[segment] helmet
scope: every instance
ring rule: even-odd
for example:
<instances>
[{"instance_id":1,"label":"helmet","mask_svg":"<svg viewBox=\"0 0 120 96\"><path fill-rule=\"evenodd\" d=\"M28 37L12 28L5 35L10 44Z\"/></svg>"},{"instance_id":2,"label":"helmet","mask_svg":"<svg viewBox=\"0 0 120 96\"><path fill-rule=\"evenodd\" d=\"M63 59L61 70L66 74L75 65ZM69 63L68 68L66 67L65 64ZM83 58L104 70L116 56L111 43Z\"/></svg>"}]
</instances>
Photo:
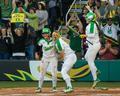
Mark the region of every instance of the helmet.
<instances>
[{"instance_id":1,"label":"helmet","mask_svg":"<svg viewBox=\"0 0 120 96\"><path fill-rule=\"evenodd\" d=\"M42 30L42 34L50 34L51 32L52 31L48 28L43 28Z\"/></svg>"},{"instance_id":2,"label":"helmet","mask_svg":"<svg viewBox=\"0 0 120 96\"><path fill-rule=\"evenodd\" d=\"M86 19L88 21L95 21L96 17L95 13L91 12L89 12L88 14L87 12Z\"/></svg>"}]
</instances>

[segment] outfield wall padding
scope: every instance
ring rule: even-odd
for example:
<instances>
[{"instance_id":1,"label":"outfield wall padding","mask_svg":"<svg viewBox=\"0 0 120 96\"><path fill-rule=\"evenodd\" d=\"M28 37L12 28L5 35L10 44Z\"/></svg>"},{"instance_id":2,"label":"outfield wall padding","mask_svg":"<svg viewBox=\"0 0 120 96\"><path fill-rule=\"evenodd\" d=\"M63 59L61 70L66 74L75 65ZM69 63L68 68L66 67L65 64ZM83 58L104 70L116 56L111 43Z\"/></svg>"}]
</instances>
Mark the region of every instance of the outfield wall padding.
<instances>
[{"instance_id":1,"label":"outfield wall padding","mask_svg":"<svg viewBox=\"0 0 120 96\"><path fill-rule=\"evenodd\" d=\"M35 81L39 79L39 75L40 69L39 64L40 66L41 61L36 61L20 60L1 60L0 63L0 81ZM98 69L100 70L101 74L97 76L99 77L101 81L120 81L120 60L96 60L95 62ZM92 76L88 65L86 61L84 60L78 60L69 73L71 77L72 81L92 81ZM57 77L59 81L61 81L63 80L60 72L61 71L62 63L63 62L59 62L58 66L58 70ZM51 80L51 77L50 68L49 66L47 72L45 76L45 80Z\"/></svg>"}]
</instances>

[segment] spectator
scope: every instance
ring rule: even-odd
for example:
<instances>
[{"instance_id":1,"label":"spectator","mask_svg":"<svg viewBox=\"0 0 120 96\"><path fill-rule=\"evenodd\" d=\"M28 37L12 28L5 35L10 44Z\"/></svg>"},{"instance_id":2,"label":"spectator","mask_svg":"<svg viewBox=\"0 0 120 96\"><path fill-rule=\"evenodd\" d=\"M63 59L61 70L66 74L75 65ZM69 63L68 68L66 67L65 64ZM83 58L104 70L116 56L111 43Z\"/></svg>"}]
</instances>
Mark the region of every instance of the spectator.
<instances>
[{"instance_id":1,"label":"spectator","mask_svg":"<svg viewBox=\"0 0 120 96\"><path fill-rule=\"evenodd\" d=\"M112 42L110 40L106 40L104 47L103 44L99 52L99 58L103 60L111 60L119 58L117 57L118 55L119 50L118 52L119 48L118 47L114 47L112 46Z\"/></svg>"},{"instance_id":2,"label":"spectator","mask_svg":"<svg viewBox=\"0 0 120 96\"><path fill-rule=\"evenodd\" d=\"M41 35L42 31L42 27L43 28L46 26L44 25L48 25L48 12L47 12L45 3L41 1L42 2L38 2L38 10L36 10L36 13L39 19L39 22L38 31L37 35L39 39L42 38L42 33Z\"/></svg>"},{"instance_id":3,"label":"spectator","mask_svg":"<svg viewBox=\"0 0 120 96\"><path fill-rule=\"evenodd\" d=\"M37 4L36 0L28 0L29 3L28 4L27 10L31 9L29 8L33 8L37 9L38 8L38 4Z\"/></svg>"},{"instance_id":4,"label":"spectator","mask_svg":"<svg viewBox=\"0 0 120 96\"><path fill-rule=\"evenodd\" d=\"M82 57L81 50L81 38L79 37L79 33L82 33L83 31L83 26L81 22L77 16L77 13L76 15L72 15L67 24L67 25L69 29L68 34L68 36L70 40L70 45L71 49L75 51L78 58L81 58ZM72 26L68 26L68 25L72 24L74 25Z\"/></svg>"},{"instance_id":5,"label":"spectator","mask_svg":"<svg viewBox=\"0 0 120 96\"><path fill-rule=\"evenodd\" d=\"M86 18L85 20L85 16L88 12L88 10L85 5L84 7L83 5L81 14L78 15L83 26L83 31L85 34L85 29L87 25Z\"/></svg>"},{"instance_id":6,"label":"spectator","mask_svg":"<svg viewBox=\"0 0 120 96\"><path fill-rule=\"evenodd\" d=\"M100 5L98 10L100 14L100 17L101 19L105 19L106 12L107 8L107 4L109 4L105 1L101 1ZM99 4L98 2L97 4Z\"/></svg>"},{"instance_id":7,"label":"spectator","mask_svg":"<svg viewBox=\"0 0 120 96\"><path fill-rule=\"evenodd\" d=\"M13 10L11 14L16 13L23 13L23 9L27 11L28 1L29 0L13 0L12 2L13 6ZM18 27L23 23L19 22L16 22L15 25L17 27ZM26 19L25 18L25 20L26 20Z\"/></svg>"},{"instance_id":8,"label":"spectator","mask_svg":"<svg viewBox=\"0 0 120 96\"><path fill-rule=\"evenodd\" d=\"M8 27L8 24L11 13L13 8L12 5L12 0L0 0L0 6L1 10L0 15L1 13L1 19L0 17L2 24L3 22L4 26Z\"/></svg>"},{"instance_id":9,"label":"spectator","mask_svg":"<svg viewBox=\"0 0 120 96\"><path fill-rule=\"evenodd\" d=\"M28 25L34 29L34 31L38 31L38 17L36 13L36 10L34 8L30 8L29 12L26 12L23 8L23 11L27 16L29 20L29 21Z\"/></svg>"},{"instance_id":10,"label":"spectator","mask_svg":"<svg viewBox=\"0 0 120 96\"><path fill-rule=\"evenodd\" d=\"M47 4L47 8L49 16L48 19L49 17L48 22L48 24L52 31L58 28L57 23L57 8L56 10L57 5L55 4L57 4L57 0L48 0Z\"/></svg>"},{"instance_id":11,"label":"spectator","mask_svg":"<svg viewBox=\"0 0 120 96\"><path fill-rule=\"evenodd\" d=\"M82 34L85 34L85 30L87 25L87 21L86 21L85 17L88 12L88 8L87 10L86 6L83 6L81 14L79 14L79 17L83 26L83 30ZM81 43L82 47L81 45L82 49L81 51L83 52L81 52L82 56L84 56L87 50L86 38L82 38Z\"/></svg>"},{"instance_id":12,"label":"spectator","mask_svg":"<svg viewBox=\"0 0 120 96\"><path fill-rule=\"evenodd\" d=\"M117 27L114 23L113 25L112 18L108 18L107 23L104 27L101 27L101 28L105 35L106 35L113 38L113 39L118 40L117 33L120 29L118 25Z\"/></svg>"},{"instance_id":13,"label":"spectator","mask_svg":"<svg viewBox=\"0 0 120 96\"><path fill-rule=\"evenodd\" d=\"M13 3L13 9L12 13L19 13L23 12L22 8L25 10L27 10L28 2L28 0L25 0L25 5L22 1L18 0L13 0L12 5Z\"/></svg>"},{"instance_id":14,"label":"spectator","mask_svg":"<svg viewBox=\"0 0 120 96\"><path fill-rule=\"evenodd\" d=\"M23 11L26 15L28 18L28 24L29 26L27 32L28 30L28 32L25 45L26 47L25 48L26 56L28 60L33 60L34 59L35 47L35 41L37 37L36 38L37 35L36 34L38 30L38 17L36 13L36 9L35 8L31 8L30 7L29 12L26 12L23 8Z\"/></svg>"},{"instance_id":15,"label":"spectator","mask_svg":"<svg viewBox=\"0 0 120 96\"><path fill-rule=\"evenodd\" d=\"M0 0L1 13L3 19L4 18L9 18L12 11L12 0Z\"/></svg>"},{"instance_id":16,"label":"spectator","mask_svg":"<svg viewBox=\"0 0 120 96\"><path fill-rule=\"evenodd\" d=\"M114 6L115 4L115 0L108 0L111 5Z\"/></svg>"},{"instance_id":17,"label":"spectator","mask_svg":"<svg viewBox=\"0 0 120 96\"><path fill-rule=\"evenodd\" d=\"M115 4L116 6L120 6L120 1L119 0L115 0Z\"/></svg>"},{"instance_id":18,"label":"spectator","mask_svg":"<svg viewBox=\"0 0 120 96\"><path fill-rule=\"evenodd\" d=\"M60 33L58 34L60 34L62 39L68 44L70 44L70 40L68 35L69 29L68 27L64 26L63 25L59 31L57 30L55 31Z\"/></svg>"},{"instance_id":19,"label":"spectator","mask_svg":"<svg viewBox=\"0 0 120 96\"><path fill-rule=\"evenodd\" d=\"M1 14L2 12L1 8L1 4L0 7L0 20L1 18Z\"/></svg>"},{"instance_id":20,"label":"spectator","mask_svg":"<svg viewBox=\"0 0 120 96\"><path fill-rule=\"evenodd\" d=\"M29 60L34 60L35 52L35 47L36 33L35 34L34 29L31 27L29 27L27 31L28 31L27 34L26 42L25 43L25 48L26 58Z\"/></svg>"},{"instance_id":21,"label":"spectator","mask_svg":"<svg viewBox=\"0 0 120 96\"><path fill-rule=\"evenodd\" d=\"M10 53L11 49L10 51L11 47L12 40L11 37L8 33L6 28L2 28L0 31L1 31L0 34L0 59L4 60L5 59L10 59L11 53L10 55L11 51Z\"/></svg>"},{"instance_id":22,"label":"spectator","mask_svg":"<svg viewBox=\"0 0 120 96\"><path fill-rule=\"evenodd\" d=\"M106 1L106 15L105 13L106 18L113 18L117 15L118 7L117 6L113 4L111 5L112 4L108 1Z\"/></svg>"},{"instance_id":23,"label":"spectator","mask_svg":"<svg viewBox=\"0 0 120 96\"><path fill-rule=\"evenodd\" d=\"M63 19L65 22L66 17L65 19L67 11L69 10L70 6L74 0L61 0L62 5L61 3L62 7L61 11L62 10Z\"/></svg>"},{"instance_id":24,"label":"spectator","mask_svg":"<svg viewBox=\"0 0 120 96\"><path fill-rule=\"evenodd\" d=\"M80 39L79 35L75 35L74 31L78 32L77 31L79 30L78 26L74 26L74 28L71 27L71 29L69 25L69 30L68 34L70 41L70 46L73 51L75 51L75 52L77 56L77 58L81 59L80 58L82 57L81 50L81 37Z\"/></svg>"},{"instance_id":25,"label":"spectator","mask_svg":"<svg viewBox=\"0 0 120 96\"><path fill-rule=\"evenodd\" d=\"M15 59L25 59L25 44L26 42L25 43L27 36L27 28L26 24L22 25L25 27L23 28L18 27L20 28L14 28L13 24L10 25L12 25L11 28L12 33L14 40L14 42L12 46L12 58Z\"/></svg>"}]
</instances>

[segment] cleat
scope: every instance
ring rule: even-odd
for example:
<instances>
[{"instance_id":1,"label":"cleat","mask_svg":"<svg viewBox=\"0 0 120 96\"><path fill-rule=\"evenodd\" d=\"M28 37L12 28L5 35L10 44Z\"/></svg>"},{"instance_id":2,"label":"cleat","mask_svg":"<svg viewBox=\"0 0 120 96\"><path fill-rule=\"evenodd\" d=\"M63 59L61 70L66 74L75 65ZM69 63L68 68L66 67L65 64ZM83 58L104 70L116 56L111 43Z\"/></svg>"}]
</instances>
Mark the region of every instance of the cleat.
<instances>
[{"instance_id":1,"label":"cleat","mask_svg":"<svg viewBox=\"0 0 120 96\"><path fill-rule=\"evenodd\" d=\"M98 77L101 73L100 70L97 70L96 73Z\"/></svg>"},{"instance_id":2,"label":"cleat","mask_svg":"<svg viewBox=\"0 0 120 96\"><path fill-rule=\"evenodd\" d=\"M95 87L95 89L102 90L108 90L108 88L106 87Z\"/></svg>"},{"instance_id":3,"label":"cleat","mask_svg":"<svg viewBox=\"0 0 120 96\"><path fill-rule=\"evenodd\" d=\"M94 82L92 86L92 89L95 89L96 85L101 81L97 78Z\"/></svg>"},{"instance_id":4,"label":"cleat","mask_svg":"<svg viewBox=\"0 0 120 96\"><path fill-rule=\"evenodd\" d=\"M42 92L41 88L38 87L35 91L35 93L41 93Z\"/></svg>"},{"instance_id":5,"label":"cleat","mask_svg":"<svg viewBox=\"0 0 120 96\"><path fill-rule=\"evenodd\" d=\"M54 92L58 91L57 90L56 87L53 87L52 90Z\"/></svg>"},{"instance_id":6,"label":"cleat","mask_svg":"<svg viewBox=\"0 0 120 96\"><path fill-rule=\"evenodd\" d=\"M68 88L64 89L64 92L67 93L73 92L73 88L71 87L66 87Z\"/></svg>"}]
</instances>

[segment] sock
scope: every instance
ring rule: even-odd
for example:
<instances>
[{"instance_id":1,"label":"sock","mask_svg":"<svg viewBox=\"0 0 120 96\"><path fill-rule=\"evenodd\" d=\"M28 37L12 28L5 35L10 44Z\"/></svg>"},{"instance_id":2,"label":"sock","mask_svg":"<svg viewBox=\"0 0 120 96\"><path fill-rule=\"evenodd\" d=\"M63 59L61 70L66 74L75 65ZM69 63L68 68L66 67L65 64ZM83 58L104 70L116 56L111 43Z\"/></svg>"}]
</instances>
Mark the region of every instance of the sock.
<instances>
[{"instance_id":1,"label":"sock","mask_svg":"<svg viewBox=\"0 0 120 96\"><path fill-rule=\"evenodd\" d=\"M53 79L52 82L52 87L56 87L57 84L57 80Z\"/></svg>"},{"instance_id":2,"label":"sock","mask_svg":"<svg viewBox=\"0 0 120 96\"><path fill-rule=\"evenodd\" d=\"M43 83L44 79L44 77L41 73L40 75L40 80L38 82L38 87L41 88L42 88Z\"/></svg>"},{"instance_id":3,"label":"sock","mask_svg":"<svg viewBox=\"0 0 120 96\"><path fill-rule=\"evenodd\" d=\"M97 75L95 71L92 72L93 78L94 82L97 78Z\"/></svg>"},{"instance_id":4,"label":"sock","mask_svg":"<svg viewBox=\"0 0 120 96\"><path fill-rule=\"evenodd\" d=\"M68 79L65 79L65 81L67 85L67 87L71 87L72 89L72 86L70 78L66 78Z\"/></svg>"},{"instance_id":5,"label":"sock","mask_svg":"<svg viewBox=\"0 0 120 96\"><path fill-rule=\"evenodd\" d=\"M97 72L96 74L97 69L94 62L88 62L92 75L94 82L97 78Z\"/></svg>"}]
</instances>

